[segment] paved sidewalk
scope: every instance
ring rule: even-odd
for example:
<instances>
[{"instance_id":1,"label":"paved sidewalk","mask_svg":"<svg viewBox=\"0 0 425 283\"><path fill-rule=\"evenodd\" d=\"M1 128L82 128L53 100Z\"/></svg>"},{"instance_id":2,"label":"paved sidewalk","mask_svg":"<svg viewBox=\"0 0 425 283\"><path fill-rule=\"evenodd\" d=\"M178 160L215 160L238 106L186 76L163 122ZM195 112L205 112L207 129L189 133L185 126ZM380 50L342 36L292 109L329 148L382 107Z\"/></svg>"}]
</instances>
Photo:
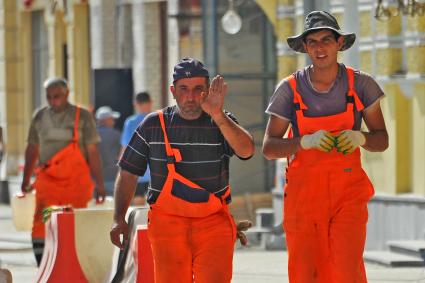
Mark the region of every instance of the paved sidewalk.
<instances>
[{"instance_id":1,"label":"paved sidewalk","mask_svg":"<svg viewBox=\"0 0 425 283\"><path fill-rule=\"evenodd\" d=\"M14 283L26 283L33 282L37 270L30 243L30 232L16 232L12 224L10 207L5 205L0 205L0 267L9 269L12 273ZM257 247L251 247L247 248L238 248L235 253L233 283L281 283L288 282L287 273L287 256L286 252L280 251L266 251ZM377 265L367 264L366 266L369 283L425 283L425 268L388 268Z\"/></svg>"}]
</instances>

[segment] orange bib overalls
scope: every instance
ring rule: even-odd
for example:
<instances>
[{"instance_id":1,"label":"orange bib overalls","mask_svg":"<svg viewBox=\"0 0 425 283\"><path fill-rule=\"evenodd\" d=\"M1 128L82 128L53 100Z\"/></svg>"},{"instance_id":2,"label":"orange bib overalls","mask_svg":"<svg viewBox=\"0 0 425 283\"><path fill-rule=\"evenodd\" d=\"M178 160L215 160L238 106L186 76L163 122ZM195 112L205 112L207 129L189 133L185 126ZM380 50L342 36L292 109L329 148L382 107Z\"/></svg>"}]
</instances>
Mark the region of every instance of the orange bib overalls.
<instances>
[{"instance_id":1,"label":"orange bib overalls","mask_svg":"<svg viewBox=\"0 0 425 283\"><path fill-rule=\"evenodd\" d=\"M288 262L289 278L291 283L308 283L312 282L321 283L362 283L367 282L364 268L363 255L366 236L367 212L367 203L374 193L373 187L361 166L360 149L356 149L352 154L344 155L334 148L331 152L327 153L313 149L307 150L300 149L289 164L286 175L287 179L284 196L284 227L288 250ZM294 94L294 102L296 109L296 115L300 136L313 133L321 129L334 133L353 128L354 124L354 106L360 112L364 107L354 89L354 76L353 69L347 67L348 83L347 106L345 111L335 115L316 117L305 117L303 111L307 108L296 88L296 78L292 75L289 79L289 83Z\"/></svg>"},{"instance_id":2,"label":"orange bib overalls","mask_svg":"<svg viewBox=\"0 0 425 283\"><path fill-rule=\"evenodd\" d=\"M38 168L36 172L37 176L33 186L36 190L36 207L32 231L32 238L45 238L44 224L42 221L43 215L42 213L43 209L53 205L70 205L75 208L84 208L92 197L94 186L90 173L90 169L85 158L78 145L78 127L81 108L77 107L74 125L73 138L69 144L57 153L45 164Z\"/></svg>"},{"instance_id":3,"label":"orange bib overalls","mask_svg":"<svg viewBox=\"0 0 425 283\"><path fill-rule=\"evenodd\" d=\"M189 283L193 282L202 283L227 283L231 281L232 273L232 264L234 244L236 237L236 227L225 200L230 196L230 186L220 198L176 172L174 163L183 160L178 150L171 147L167 135L162 111L157 111L163 133L167 159L168 175L156 202L152 204L149 213L148 235L151 243L154 260L155 278L155 283Z\"/></svg>"}]
</instances>

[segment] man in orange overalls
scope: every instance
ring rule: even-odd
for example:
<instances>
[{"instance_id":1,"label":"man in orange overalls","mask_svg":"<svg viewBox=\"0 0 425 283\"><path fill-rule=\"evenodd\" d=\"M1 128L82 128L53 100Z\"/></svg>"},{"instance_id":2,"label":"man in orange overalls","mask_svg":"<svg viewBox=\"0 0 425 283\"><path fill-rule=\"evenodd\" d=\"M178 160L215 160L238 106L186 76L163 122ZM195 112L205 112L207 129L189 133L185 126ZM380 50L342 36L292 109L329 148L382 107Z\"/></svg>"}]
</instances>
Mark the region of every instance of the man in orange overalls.
<instances>
[{"instance_id":1,"label":"man in orange overalls","mask_svg":"<svg viewBox=\"0 0 425 283\"><path fill-rule=\"evenodd\" d=\"M371 76L337 62L337 53L351 47L355 40L355 35L341 31L335 17L324 11L313 11L305 18L305 29L302 34L288 38L288 44L295 51L308 54L313 64L280 81L266 111L270 116L263 142L263 154L269 159L288 157L287 180L284 196L284 222L289 260L288 265L290 282L295 283L362 283L367 282L362 255L365 243L367 218L367 202L374 195L374 190L361 165L359 146L369 151L384 151L388 146L388 137L379 101L385 94ZM360 131L360 125L363 119L369 131ZM288 138L283 138L288 129L291 124L291 131Z\"/></svg>"},{"instance_id":2,"label":"man in orange overalls","mask_svg":"<svg viewBox=\"0 0 425 283\"><path fill-rule=\"evenodd\" d=\"M232 264L234 245L237 234L235 223L229 213L228 204L230 200L229 171L229 158L234 154L243 159L249 159L254 153L254 144L252 136L236 122L235 117L223 109L227 86L222 76L216 76L209 86L209 73L202 63L195 59L185 57L174 67L173 80L170 90L177 104L149 114L138 127L125 150L119 164L121 169L117 178L115 190L115 206L114 223L110 234L112 242L122 249L128 238L128 226L124 218L128 207L134 194L138 176L144 175L148 163L151 174L151 182L147 194L147 201L150 206L148 218L148 234L154 258L155 282L160 283L230 283L232 276ZM124 243L119 240L123 233Z\"/></svg>"},{"instance_id":3,"label":"man in orange overalls","mask_svg":"<svg viewBox=\"0 0 425 283\"><path fill-rule=\"evenodd\" d=\"M43 221L43 209L53 205L71 205L76 208L84 208L92 197L94 186L91 175L95 178L97 185L97 201L102 202L105 196L105 191L101 168L100 156L96 145L100 140L93 117L87 110L70 104L68 100L69 91L66 80L62 78L52 78L45 81L44 86L49 106L42 108L36 112L30 126L28 138L28 143L25 153L25 163L21 188L22 192L26 193L36 188L36 206L32 231L33 249L38 265L40 265L44 247L45 230ZM30 187L30 178L34 171L38 160L38 166L36 173L36 180Z\"/></svg>"}]
</instances>

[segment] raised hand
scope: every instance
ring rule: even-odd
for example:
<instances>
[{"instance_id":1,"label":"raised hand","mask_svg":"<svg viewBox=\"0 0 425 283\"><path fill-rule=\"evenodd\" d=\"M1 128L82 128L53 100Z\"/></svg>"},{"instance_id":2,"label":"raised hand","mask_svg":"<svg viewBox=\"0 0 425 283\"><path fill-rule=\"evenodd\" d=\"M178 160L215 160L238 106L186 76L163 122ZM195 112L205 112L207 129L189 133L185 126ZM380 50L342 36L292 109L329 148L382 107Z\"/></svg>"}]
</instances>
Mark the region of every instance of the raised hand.
<instances>
[{"instance_id":1,"label":"raised hand","mask_svg":"<svg viewBox=\"0 0 425 283\"><path fill-rule=\"evenodd\" d=\"M223 110L224 102L224 98L227 93L227 85L225 82L223 76L217 75L211 82L209 89L207 93L203 92L201 94L201 106L204 112L208 113L211 117L217 114L221 114Z\"/></svg>"}]
</instances>

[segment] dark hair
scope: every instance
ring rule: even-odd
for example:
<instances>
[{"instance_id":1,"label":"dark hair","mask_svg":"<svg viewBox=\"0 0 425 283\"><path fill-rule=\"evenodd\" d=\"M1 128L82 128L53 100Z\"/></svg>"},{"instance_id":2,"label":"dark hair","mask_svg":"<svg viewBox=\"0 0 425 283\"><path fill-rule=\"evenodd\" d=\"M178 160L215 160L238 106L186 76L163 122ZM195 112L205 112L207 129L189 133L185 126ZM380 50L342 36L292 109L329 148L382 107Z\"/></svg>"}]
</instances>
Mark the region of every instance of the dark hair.
<instances>
[{"instance_id":1,"label":"dark hair","mask_svg":"<svg viewBox=\"0 0 425 283\"><path fill-rule=\"evenodd\" d=\"M151 102L151 100L150 96L148 92L140 92L135 95L135 99L136 103L140 104L145 103Z\"/></svg>"},{"instance_id":2,"label":"dark hair","mask_svg":"<svg viewBox=\"0 0 425 283\"><path fill-rule=\"evenodd\" d=\"M306 33L302 38L303 42L306 43L306 39L308 35L325 30L327 30L331 31L334 36L335 40L338 41L338 40L341 35L337 32L331 29L323 28L324 29L320 29L312 30Z\"/></svg>"}]
</instances>

